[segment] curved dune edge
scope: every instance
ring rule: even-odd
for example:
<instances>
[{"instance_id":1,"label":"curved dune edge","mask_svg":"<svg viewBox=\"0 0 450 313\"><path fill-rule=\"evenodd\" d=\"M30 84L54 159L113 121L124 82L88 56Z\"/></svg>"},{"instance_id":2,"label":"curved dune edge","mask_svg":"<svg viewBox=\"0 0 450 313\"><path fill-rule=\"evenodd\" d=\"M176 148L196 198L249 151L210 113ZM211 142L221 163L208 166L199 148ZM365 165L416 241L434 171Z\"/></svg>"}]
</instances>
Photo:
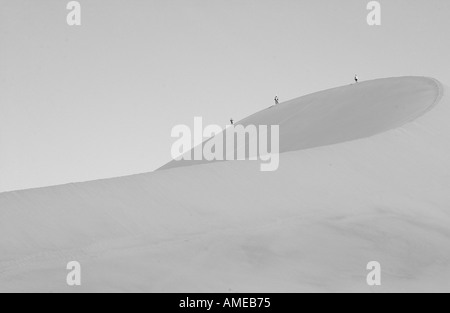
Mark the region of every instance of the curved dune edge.
<instances>
[{"instance_id":1,"label":"curved dune edge","mask_svg":"<svg viewBox=\"0 0 450 313\"><path fill-rule=\"evenodd\" d=\"M236 124L245 126L252 125L280 125L280 153L302 150L337 144L370 137L398 128L415 120L434 108L441 101L443 94L443 86L437 79L425 77L399 77L373 80L353 85L334 88L314 93L282 103L278 106L265 109L250 116ZM185 166L213 163L218 161L195 160L188 161L184 160L178 161L173 160L160 168L159 170ZM248 148L248 141L245 147L235 145L235 150ZM251 156L246 152L246 159ZM191 150L191 156L193 160L193 155Z\"/></svg>"}]
</instances>

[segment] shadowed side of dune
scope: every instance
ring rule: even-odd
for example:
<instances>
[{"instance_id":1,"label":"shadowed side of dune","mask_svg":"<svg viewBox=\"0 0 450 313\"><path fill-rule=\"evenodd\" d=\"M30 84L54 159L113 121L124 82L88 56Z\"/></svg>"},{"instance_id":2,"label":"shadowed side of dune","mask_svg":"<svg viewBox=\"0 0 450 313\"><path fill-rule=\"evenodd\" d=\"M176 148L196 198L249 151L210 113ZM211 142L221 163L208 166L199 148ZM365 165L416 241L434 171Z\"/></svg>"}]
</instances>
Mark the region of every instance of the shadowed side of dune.
<instances>
[{"instance_id":1,"label":"shadowed side of dune","mask_svg":"<svg viewBox=\"0 0 450 313\"><path fill-rule=\"evenodd\" d=\"M280 136L279 149L280 153L306 149L334 144L373 136L401 126L416 119L430 109L440 100L442 87L440 83L432 78L420 77L401 77L374 80L318 92L285 102L254 114L236 124L246 127L250 125L280 125ZM212 162L204 160L194 160L193 151L189 151L192 160L171 161L160 169L202 164ZM249 150L249 140L243 144L236 140L234 147L245 151L246 158L254 156ZM224 147L223 160L226 155L226 144Z\"/></svg>"}]
</instances>

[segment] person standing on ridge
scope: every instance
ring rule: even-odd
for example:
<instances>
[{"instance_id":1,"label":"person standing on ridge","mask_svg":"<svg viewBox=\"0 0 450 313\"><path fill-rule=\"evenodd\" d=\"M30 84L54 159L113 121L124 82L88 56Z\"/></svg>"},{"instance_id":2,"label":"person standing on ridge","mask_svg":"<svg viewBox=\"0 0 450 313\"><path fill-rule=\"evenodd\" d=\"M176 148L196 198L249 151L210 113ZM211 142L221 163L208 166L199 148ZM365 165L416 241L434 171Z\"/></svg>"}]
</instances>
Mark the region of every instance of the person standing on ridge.
<instances>
[{"instance_id":1,"label":"person standing on ridge","mask_svg":"<svg viewBox=\"0 0 450 313\"><path fill-rule=\"evenodd\" d=\"M359 78L357 74L356 73L354 79L357 84L359 80Z\"/></svg>"},{"instance_id":2,"label":"person standing on ridge","mask_svg":"<svg viewBox=\"0 0 450 313\"><path fill-rule=\"evenodd\" d=\"M234 125L234 121L232 117L230 120L231 125Z\"/></svg>"},{"instance_id":3,"label":"person standing on ridge","mask_svg":"<svg viewBox=\"0 0 450 313\"><path fill-rule=\"evenodd\" d=\"M275 103L275 105L278 105L279 103L279 99L277 95L276 95L274 99Z\"/></svg>"}]
</instances>

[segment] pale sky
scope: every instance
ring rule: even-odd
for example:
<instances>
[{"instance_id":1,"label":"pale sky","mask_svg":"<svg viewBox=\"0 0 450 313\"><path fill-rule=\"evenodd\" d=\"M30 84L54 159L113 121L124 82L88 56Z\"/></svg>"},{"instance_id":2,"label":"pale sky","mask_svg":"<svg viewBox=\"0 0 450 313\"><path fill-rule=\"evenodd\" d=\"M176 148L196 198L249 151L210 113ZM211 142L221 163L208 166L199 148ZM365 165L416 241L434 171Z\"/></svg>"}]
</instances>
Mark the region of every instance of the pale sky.
<instances>
[{"instance_id":1,"label":"pale sky","mask_svg":"<svg viewBox=\"0 0 450 313\"><path fill-rule=\"evenodd\" d=\"M435 77L450 86L450 0L382 0L382 26L367 26L366 0L145 0L80 0L82 26L68 26L66 22L68 0L0 0L0 192L98 179L152 171L169 161L172 142L171 129L177 124L192 124L195 116L202 116L205 123L225 125L232 116L236 121L271 105L275 94L283 101L321 90L351 83L356 72L362 80L386 77L413 75Z\"/></svg>"}]
</instances>

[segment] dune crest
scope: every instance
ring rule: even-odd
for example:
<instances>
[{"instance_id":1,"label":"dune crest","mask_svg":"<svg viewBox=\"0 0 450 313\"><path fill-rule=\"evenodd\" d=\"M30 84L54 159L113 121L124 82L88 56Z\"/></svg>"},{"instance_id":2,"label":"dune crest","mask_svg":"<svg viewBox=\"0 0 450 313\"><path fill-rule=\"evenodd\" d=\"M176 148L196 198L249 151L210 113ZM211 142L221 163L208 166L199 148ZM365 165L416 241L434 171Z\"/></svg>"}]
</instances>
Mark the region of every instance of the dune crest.
<instances>
[{"instance_id":1,"label":"dune crest","mask_svg":"<svg viewBox=\"0 0 450 313\"><path fill-rule=\"evenodd\" d=\"M280 125L280 153L307 149L340 143L372 136L400 127L418 118L434 107L442 97L443 88L441 83L434 79L423 77L399 77L373 80L327 90L300 97L263 110L248 117L236 124L245 126L252 125ZM173 161L165 165L160 169L165 169L183 166L211 163L205 160L195 161L191 152L191 160ZM248 141L245 146L235 144L235 149L248 149ZM247 151L246 158L250 156Z\"/></svg>"}]
</instances>

